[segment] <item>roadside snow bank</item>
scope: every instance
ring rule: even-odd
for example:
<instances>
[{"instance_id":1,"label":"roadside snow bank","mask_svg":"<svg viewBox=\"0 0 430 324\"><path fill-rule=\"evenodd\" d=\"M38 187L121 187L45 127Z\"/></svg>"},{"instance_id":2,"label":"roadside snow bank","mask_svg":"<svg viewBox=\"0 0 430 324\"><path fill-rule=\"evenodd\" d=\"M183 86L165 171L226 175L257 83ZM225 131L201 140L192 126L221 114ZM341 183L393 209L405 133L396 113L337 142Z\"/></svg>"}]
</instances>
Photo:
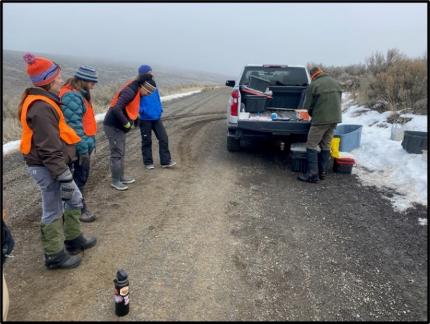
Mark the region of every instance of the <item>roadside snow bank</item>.
<instances>
[{"instance_id":1,"label":"roadside snow bank","mask_svg":"<svg viewBox=\"0 0 430 324\"><path fill-rule=\"evenodd\" d=\"M18 140L14 141L8 142L3 145L3 156L4 156L19 149L20 141L21 140ZM163 102L183 97L195 94L200 92L204 89L201 89L197 90L181 93L170 95L165 96L161 97L161 101ZM96 115L95 118L97 122L103 121L106 114L106 111L105 113L101 113Z\"/></svg>"},{"instance_id":2,"label":"roadside snow bank","mask_svg":"<svg viewBox=\"0 0 430 324\"><path fill-rule=\"evenodd\" d=\"M387 118L392 112L379 113L362 106L353 105L348 96L343 96L343 124L363 124L360 147L352 151L357 163L357 167L353 168L353 173L357 175L364 185L374 185L380 188L385 189L392 193L391 202L396 210L403 211L412 206L414 202L427 206L427 158L422 154L409 154L401 147L401 141L390 140L391 132L391 124L387 123ZM427 116L407 114L401 116L413 119L404 125L404 130L427 131Z\"/></svg>"}]
</instances>

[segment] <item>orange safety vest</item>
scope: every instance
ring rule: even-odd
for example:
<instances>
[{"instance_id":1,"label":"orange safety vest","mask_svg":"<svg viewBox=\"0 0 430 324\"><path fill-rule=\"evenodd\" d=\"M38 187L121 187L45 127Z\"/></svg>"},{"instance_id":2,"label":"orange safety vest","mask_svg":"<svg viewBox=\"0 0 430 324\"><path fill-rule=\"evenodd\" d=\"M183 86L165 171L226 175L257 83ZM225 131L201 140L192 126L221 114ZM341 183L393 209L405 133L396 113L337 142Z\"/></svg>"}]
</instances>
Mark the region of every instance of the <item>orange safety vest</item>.
<instances>
[{"instance_id":1,"label":"orange safety vest","mask_svg":"<svg viewBox=\"0 0 430 324\"><path fill-rule=\"evenodd\" d=\"M45 96L41 95L28 95L25 99L22 105L22 109L20 119L22 127L22 133L21 137L20 150L22 154L27 154L31 151L31 147L33 131L28 125L26 120L27 114L29 108L35 101L39 100L43 101L53 107L59 116L59 121L58 128L59 126L60 137L65 143L70 144L75 144L80 141L80 137L76 133L65 121L64 116L61 109L55 101Z\"/></svg>"},{"instance_id":2,"label":"orange safety vest","mask_svg":"<svg viewBox=\"0 0 430 324\"><path fill-rule=\"evenodd\" d=\"M131 120L136 120L139 114L140 98L140 92L138 91L132 101L129 102L126 106L126 112L128 116ZM134 80L130 80L123 84L120 89L115 95L112 100L110 104L110 108L113 108L116 104L118 100L119 96L119 95L123 89L129 85Z\"/></svg>"},{"instance_id":3,"label":"orange safety vest","mask_svg":"<svg viewBox=\"0 0 430 324\"><path fill-rule=\"evenodd\" d=\"M83 128L85 135L90 136L94 136L96 135L97 127L97 123L94 116L94 111L92 106L90 102L84 98L83 97L85 108L85 113L83 114L82 121ZM63 97L66 93L71 92L77 92L77 90L73 89L70 85L66 85L61 88L61 89L59 93L59 97Z\"/></svg>"}]
</instances>

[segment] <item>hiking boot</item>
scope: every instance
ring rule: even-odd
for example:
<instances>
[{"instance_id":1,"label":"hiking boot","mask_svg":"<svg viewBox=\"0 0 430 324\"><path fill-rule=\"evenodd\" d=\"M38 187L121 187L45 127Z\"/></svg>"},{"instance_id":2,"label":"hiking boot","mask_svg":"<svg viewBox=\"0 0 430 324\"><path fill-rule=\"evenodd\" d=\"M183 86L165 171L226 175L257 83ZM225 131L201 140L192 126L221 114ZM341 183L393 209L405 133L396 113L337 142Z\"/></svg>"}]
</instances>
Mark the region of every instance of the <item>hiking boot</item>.
<instances>
[{"instance_id":1,"label":"hiking boot","mask_svg":"<svg viewBox=\"0 0 430 324\"><path fill-rule=\"evenodd\" d=\"M170 168L176 165L176 162L172 160L168 163L170 164L161 165L161 167L166 168Z\"/></svg>"},{"instance_id":2,"label":"hiking boot","mask_svg":"<svg viewBox=\"0 0 430 324\"><path fill-rule=\"evenodd\" d=\"M65 240L64 243L67 252L73 255L80 253L81 251L92 247L96 245L97 241L98 240L94 237L86 238L81 233L78 237L72 240Z\"/></svg>"},{"instance_id":3,"label":"hiking boot","mask_svg":"<svg viewBox=\"0 0 430 324\"><path fill-rule=\"evenodd\" d=\"M154 169L155 169L155 168L154 164L147 164L149 165L145 165L144 167L149 170Z\"/></svg>"},{"instance_id":4,"label":"hiking boot","mask_svg":"<svg viewBox=\"0 0 430 324\"><path fill-rule=\"evenodd\" d=\"M127 187L125 184L118 180L113 180L113 182L111 184L112 187L120 191L123 191L128 189L128 185Z\"/></svg>"},{"instance_id":5,"label":"hiking boot","mask_svg":"<svg viewBox=\"0 0 430 324\"><path fill-rule=\"evenodd\" d=\"M80 221L83 222L93 222L96 218L96 217L88 208L85 202L85 200L83 200L83 207L81 210L81 214L79 218Z\"/></svg>"},{"instance_id":6,"label":"hiking boot","mask_svg":"<svg viewBox=\"0 0 430 324\"><path fill-rule=\"evenodd\" d=\"M134 178L124 177L126 176L122 177L121 176L120 182L122 182L124 184L130 184L135 182L136 180Z\"/></svg>"},{"instance_id":7,"label":"hiking boot","mask_svg":"<svg viewBox=\"0 0 430 324\"><path fill-rule=\"evenodd\" d=\"M306 150L307 160L307 171L305 174L301 175L298 176L298 180L311 183L315 183L319 181L318 170L318 151L312 149L308 149Z\"/></svg>"},{"instance_id":8,"label":"hiking boot","mask_svg":"<svg viewBox=\"0 0 430 324\"><path fill-rule=\"evenodd\" d=\"M45 254L45 265L48 269L52 270L53 269L69 269L74 268L79 266L81 261L81 257L79 256L74 256L69 254L62 249L61 251L55 254L49 255Z\"/></svg>"}]
</instances>

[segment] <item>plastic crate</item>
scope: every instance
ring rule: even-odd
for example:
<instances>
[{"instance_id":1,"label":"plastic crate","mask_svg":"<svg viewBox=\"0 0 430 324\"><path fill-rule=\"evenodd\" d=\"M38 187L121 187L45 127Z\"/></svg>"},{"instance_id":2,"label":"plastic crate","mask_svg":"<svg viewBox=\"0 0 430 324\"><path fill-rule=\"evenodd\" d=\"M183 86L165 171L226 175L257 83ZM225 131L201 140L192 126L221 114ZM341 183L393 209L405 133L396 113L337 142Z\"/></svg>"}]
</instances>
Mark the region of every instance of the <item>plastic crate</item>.
<instances>
[{"instance_id":1,"label":"plastic crate","mask_svg":"<svg viewBox=\"0 0 430 324\"><path fill-rule=\"evenodd\" d=\"M404 135L403 140L401 144L402 146L408 153L421 154L423 150L427 149L427 132L415 131L404 131Z\"/></svg>"},{"instance_id":2,"label":"plastic crate","mask_svg":"<svg viewBox=\"0 0 430 324\"><path fill-rule=\"evenodd\" d=\"M291 165L291 170L294 172L299 172L306 173L307 169L307 161L306 152L294 151L290 151Z\"/></svg>"},{"instance_id":3,"label":"plastic crate","mask_svg":"<svg viewBox=\"0 0 430 324\"><path fill-rule=\"evenodd\" d=\"M300 142L296 143L292 143L290 147L290 151L293 152L300 153L306 153L306 143Z\"/></svg>"},{"instance_id":4,"label":"plastic crate","mask_svg":"<svg viewBox=\"0 0 430 324\"><path fill-rule=\"evenodd\" d=\"M245 111L248 112L253 113L264 112L265 110L266 101L266 97L261 96L247 95L245 101Z\"/></svg>"},{"instance_id":5,"label":"plastic crate","mask_svg":"<svg viewBox=\"0 0 430 324\"><path fill-rule=\"evenodd\" d=\"M334 132L334 135L340 138L340 151L345 152L349 152L356 148L360 147L361 139L362 125L348 124L342 124L337 126Z\"/></svg>"},{"instance_id":6,"label":"plastic crate","mask_svg":"<svg viewBox=\"0 0 430 324\"><path fill-rule=\"evenodd\" d=\"M344 158L335 158L333 164L333 171L337 173L351 174L352 173L352 169L355 163L355 160L351 158L346 157Z\"/></svg>"}]
</instances>

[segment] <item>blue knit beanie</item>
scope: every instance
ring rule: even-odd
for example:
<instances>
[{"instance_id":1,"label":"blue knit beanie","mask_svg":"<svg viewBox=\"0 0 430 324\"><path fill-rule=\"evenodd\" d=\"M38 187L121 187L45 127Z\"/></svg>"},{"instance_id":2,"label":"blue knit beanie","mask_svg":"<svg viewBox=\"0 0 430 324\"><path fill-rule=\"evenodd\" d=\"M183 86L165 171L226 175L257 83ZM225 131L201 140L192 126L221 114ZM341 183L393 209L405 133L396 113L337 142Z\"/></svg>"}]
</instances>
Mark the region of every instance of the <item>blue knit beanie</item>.
<instances>
[{"instance_id":1,"label":"blue knit beanie","mask_svg":"<svg viewBox=\"0 0 430 324\"><path fill-rule=\"evenodd\" d=\"M138 70L138 74L141 75L142 75L151 71L152 71L152 68L148 65L141 65Z\"/></svg>"},{"instance_id":2,"label":"blue knit beanie","mask_svg":"<svg viewBox=\"0 0 430 324\"><path fill-rule=\"evenodd\" d=\"M89 66L81 66L74 76L79 79L86 81L98 83L98 77L95 69Z\"/></svg>"}]
</instances>

